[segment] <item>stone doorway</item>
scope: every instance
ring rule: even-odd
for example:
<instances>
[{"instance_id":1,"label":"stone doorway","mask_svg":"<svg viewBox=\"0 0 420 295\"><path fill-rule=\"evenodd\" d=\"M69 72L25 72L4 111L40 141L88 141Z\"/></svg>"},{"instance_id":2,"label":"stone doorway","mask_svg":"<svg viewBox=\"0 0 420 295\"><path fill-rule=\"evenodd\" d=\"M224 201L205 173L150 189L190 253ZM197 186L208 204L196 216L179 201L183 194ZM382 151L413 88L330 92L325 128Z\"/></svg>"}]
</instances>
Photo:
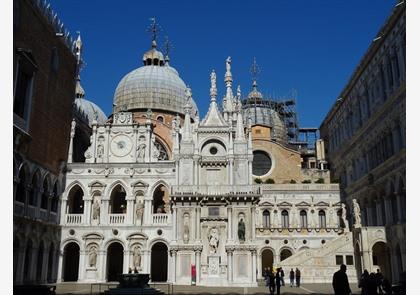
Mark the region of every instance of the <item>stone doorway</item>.
<instances>
[{"instance_id":1,"label":"stone doorway","mask_svg":"<svg viewBox=\"0 0 420 295\"><path fill-rule=\"evenodd\" d=\"M376 274L376 269L379 268L383 275L385 277L392 281L392 275L390 265L390 255L388 247L385 242L378 242L373 245L372 250L372 258L373 270Z\"/></svg>"},{"instance_id":2,"label":"stone doorway","mask_svg":"<svg viewBox=\"0 0 420 295\"><path fill-rule=\"evenodd\" d=\"M71 242L64 247L63 260L63 281L66 282L74 282L78 280L79 264L80 249L77 243L73 242Z\"/></svg>"},{"instance_id":3,"label":"stone doorway","mask_svg":"<svg viewBox=\"0 0 420 295\"><path fill-rule=\"evenodd\" d=\"M151 281L154 282L166 282L167 280L168 258L168 249L167 247L164 243L160 242L156 242L152 247L151 260Z\"/></svg>"},{"instance_id":4,"label":"stone doorway","mask_svg":"<svg viewBox=\"0 0 420 295\"><path fill-rule=\"evenodd\" d=\"M261 255L262 267L262 273L263 275L267 267L268 268L271 270L272 270L273 266L274 258L272 250L268 249L264 249L266 250L263 250Z\"/></svg>"},{"instance_id":5,"label":"stone doorway","mask_svg":"<svg viewBox=\"0 0 420 295\"><path fill-rule=\"evenodd\" d=\"M124 251L123 247L120 243L116 242L114 242L108 246L107 255L107 281L118 281L118 276L123 273L123 251Z\"/></svg>"}]
</instances>

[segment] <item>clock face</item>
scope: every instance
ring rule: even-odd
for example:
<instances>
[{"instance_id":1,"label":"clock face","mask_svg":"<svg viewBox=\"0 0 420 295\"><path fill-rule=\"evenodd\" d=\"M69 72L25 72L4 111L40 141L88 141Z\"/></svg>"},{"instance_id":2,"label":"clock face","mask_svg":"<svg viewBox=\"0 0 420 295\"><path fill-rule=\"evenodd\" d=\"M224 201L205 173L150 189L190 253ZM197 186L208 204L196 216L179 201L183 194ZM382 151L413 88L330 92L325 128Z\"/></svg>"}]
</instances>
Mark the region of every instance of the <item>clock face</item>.
<instances>
[{"instance_id":1,"label":"clock face","mask_svg":"<svg viewBox=\"0 0 420 295\"><path fill-rule=\"evenodd\" d=\"M123 135L119 135L115 137L114 137L111 142L111 151L115 156L120 157L127 156L125 155L129 154L132 149L132 143L131 139L127 136Z\"/></svg>"}]
</instances>

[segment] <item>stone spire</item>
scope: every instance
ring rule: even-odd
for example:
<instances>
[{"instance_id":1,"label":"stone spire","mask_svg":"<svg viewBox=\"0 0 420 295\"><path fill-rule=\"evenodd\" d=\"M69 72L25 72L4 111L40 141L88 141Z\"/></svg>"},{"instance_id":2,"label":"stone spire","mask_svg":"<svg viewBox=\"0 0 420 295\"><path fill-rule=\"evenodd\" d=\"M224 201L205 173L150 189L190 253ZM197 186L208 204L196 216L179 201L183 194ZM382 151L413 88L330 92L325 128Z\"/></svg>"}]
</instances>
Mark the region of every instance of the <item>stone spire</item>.
<instances>
[{"instance_id":1,"label":"stone spire","mask_svg":"<svg viewBox=\"0 0 420 295\"><path fill-rule=\"evenodd\" d=\"M245 139L244 133L244 129L242 113L242 104L239 96L238 100L237 109L237 116L236 135L236 141L244 141Z\"/></svg>"},{"instance_id":2,"label":"stone spire","mask_svg":"<svg viewBox=\"0 0 420 295\"><path fill-rule=\"evenodd\" d=\"M186 101L184 108L185 114L184 124L183 129L183 134L182 141L183 141L187 142L192 140L191 131L191 116L190 114L191 110L191 106L190 102L192 99L192 95L191 90L188 86L185 91Z\"/></svg>"},{"instance_id":3,"label":"stone spire","mask_svg":"<svg viewBox=\"0 0 420 295\"><path fill-rule=\"evenodd\" d=\"M76 98L84 98L85 94L85 92L82 86L81 85L80 73L84 64L82 58L83 43L81 37L79 30L78 32L78 36L75 42L74 43L74 51L76 55L77 59L76 78L76 87L75 92Z\"/></svg>"},{"instance_id":4,"label":"stone spire","mask_svg":"<svg viewBox=\"0 0 420 295\"><path fill-rule=\"evenodd\" d=\"M225 120L228 120L229 115L234 111L234 97L232 89L232 82L233 82L231 70L231 57L229 56L226 60L226 68L225 79L224 79L226 87L226 94L224 99L223 110Z\"/></svg>"},{"instance_id":5,"label":"stone spire","mask_svg":"<svg viewBox=\"0 0 420 295\"><path fill-rule=\"evenodd\" d=\"M214 70L213 69L210 75L211 84L210 91L211 102L207 113L200 125L205 126L212 126L216 127L221 126L226 126L227 124L220 112L217 105L216 99L217 95L216 80L216 74Z\"/></svg>"}]
</instances>

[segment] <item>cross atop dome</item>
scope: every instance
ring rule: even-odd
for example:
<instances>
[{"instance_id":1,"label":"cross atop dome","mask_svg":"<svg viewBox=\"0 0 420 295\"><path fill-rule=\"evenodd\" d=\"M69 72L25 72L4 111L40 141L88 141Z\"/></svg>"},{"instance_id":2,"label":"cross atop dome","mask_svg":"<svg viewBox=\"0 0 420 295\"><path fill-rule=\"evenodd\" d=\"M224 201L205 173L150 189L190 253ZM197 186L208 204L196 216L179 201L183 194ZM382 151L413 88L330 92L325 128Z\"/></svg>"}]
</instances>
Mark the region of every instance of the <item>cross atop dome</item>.
<instances>
[{"instance_id":1,"label":"cross atop dome","mask_svg":"<svg viewBox=\"0 0 420 295\"><path fill-rule=\"evenodd\" d=\"M147 30L151 35L152 39L152 47L156 47L156 42L158 34L161 30L161 27L156 23L156 19L157 18L153 17L151 18L150 19L151 23Z\"/></svg>"}]
</instances>

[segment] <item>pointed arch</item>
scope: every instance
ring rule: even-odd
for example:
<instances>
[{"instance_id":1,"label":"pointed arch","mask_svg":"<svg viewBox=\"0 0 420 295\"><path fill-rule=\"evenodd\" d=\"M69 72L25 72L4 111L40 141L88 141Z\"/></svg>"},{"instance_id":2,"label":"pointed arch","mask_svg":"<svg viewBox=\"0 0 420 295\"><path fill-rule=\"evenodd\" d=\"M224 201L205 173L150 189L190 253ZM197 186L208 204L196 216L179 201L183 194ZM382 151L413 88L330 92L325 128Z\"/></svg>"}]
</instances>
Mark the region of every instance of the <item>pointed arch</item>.
<instances>
[{"instance_id":1,"label":"pointed arch","mask_svg":"<svg viewBox=\"0 0 420 295\"><path fill-rule=\"evenodd\" d=\"M127 194L129 192L129 188L127 184L120 180L117 180L110 185L108 187L106 190L105 195L106 197L110 198L110 196L113 190L119 185L124 189Z\"/></svg>"},{"instance_id":2,"label":"pointed arch","mask_svg":"<svg viewBox=\"0 0 420 295\"><path fill-rule=\"evenodd\" d=\"M41 173L39 169L36 169L32 176L30 193L29 200L29 205L33 206L37 206L38 200L38 194L42 186L41 179Z\"/></svg>"},{"instance_id":3,"label":"pointed arch","mask_svg":"<svg viewBox=\"0 0 420 295\"><path fill-rule=\"evenodd\" d=\"M75 180L68 185L63 193L64 196L68 196L69 193L73 187L77 185L78 186L82 189L83 193L83 195L88 195L88 193L85 187L80 181L76 180Z\"/></svg>"},{"instance_id":4,"label":"pointed arch","mask_svg":"<svg viewBox=\"0 0 420 295\"><path fill-rule=\"evenodd\" d=\"M24 203L26 202L26 193L27 189L28 181L30 181L27 165L25 164L20 167L17 182L16 193L15 200L19 202Z\"/></svg>"},{"instance_id":5,"label":"pointed arch","mask_svg":"<svg viewBox=\"0 0 420 295\"><path fill-rule=\"evenodd\" d=\"M109 209L109 213L114 214L125 214L127 209L127 189L124 185L120 184L123 182L119 182L114 184L111 188L109 195L110 204Z\"/></svg>"},{"instance_id":6,"label":"pointed arch","mask_svg":"<svg viewBox=\"0 0 420 295\"><path fill-rule=\"evenodd\" d=\"M170 201L169 192L169 185L167 185L165 181L161 180L160 180L153 185L153 189L151 190L151 194L153 198L152 205L153 213L169 213L169 205Z\"/></svg>"}]
</instances>

